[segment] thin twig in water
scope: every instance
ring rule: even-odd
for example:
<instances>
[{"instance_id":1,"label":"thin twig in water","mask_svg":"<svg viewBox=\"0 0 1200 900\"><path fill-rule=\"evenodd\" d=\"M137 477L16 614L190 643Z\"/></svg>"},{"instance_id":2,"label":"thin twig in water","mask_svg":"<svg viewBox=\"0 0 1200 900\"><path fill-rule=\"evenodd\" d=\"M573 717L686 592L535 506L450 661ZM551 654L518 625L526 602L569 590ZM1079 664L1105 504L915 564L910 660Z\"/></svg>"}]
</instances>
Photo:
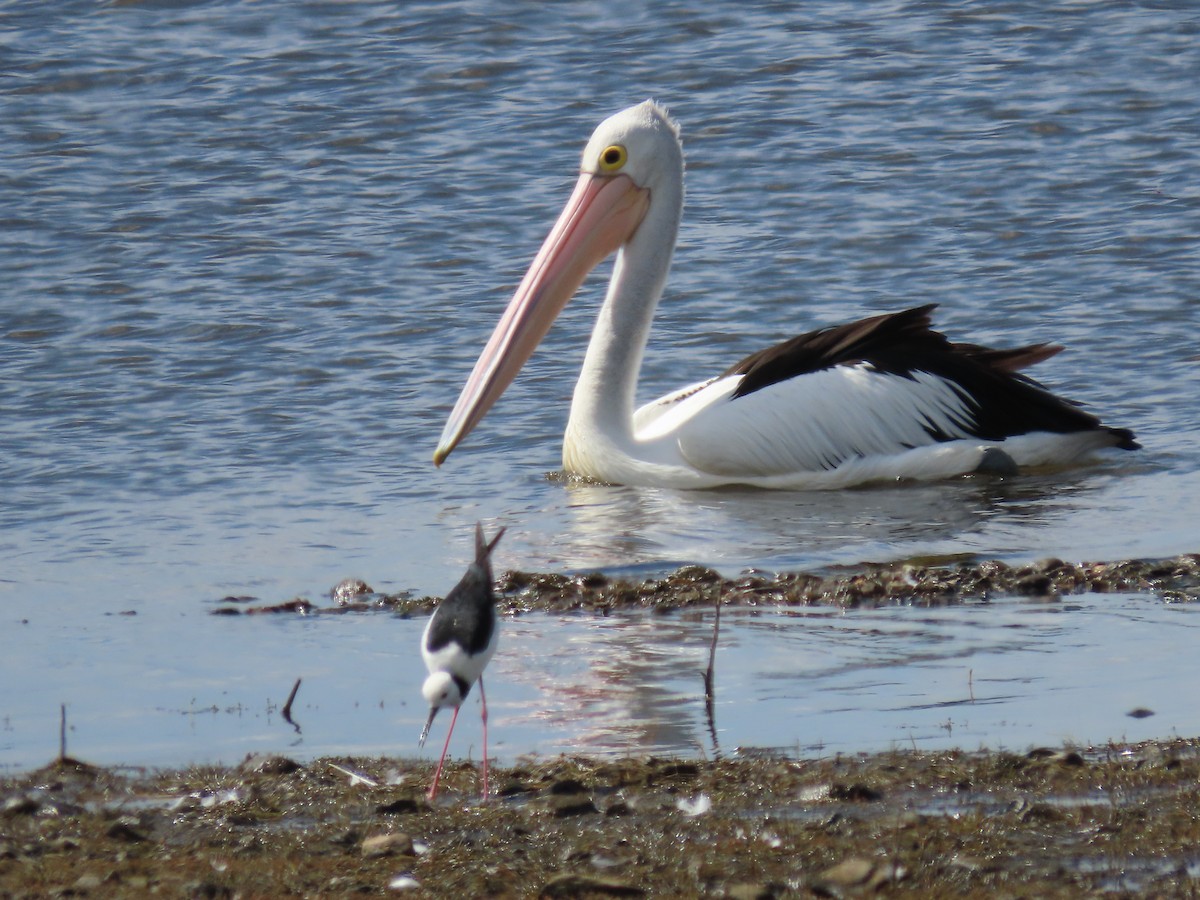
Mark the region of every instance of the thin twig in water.
<instances>
[{"instance_id":1,"label":"thin twig in water","mask_svg":"<svg viewBox=\"0 0 1200 900\"><path fill-rule=\"evenodd\" d=\"M282 718L295 729L298 734L301 730L299 725L292 719L291 713L292 705L301 683L302 678L297 678L282 710Z\"/></svg>"},{"instance_id":2,"label":"thin twig in water","mask_svg":"<svg viewBox=\"0 0 1200 900\"><path fill-rule=\"evenodd\" d=\"M60 745L59 762L61 763L65 761L67 757L67 736L66 713L65 703L60 704Z\"/></svg>"},{"instance_id":3,"label":"thin twig in water","mask_svg":"<svg viewBox=\"0 0 1200 900\"><path fill-rule=\"evenodd\" d=\"M705 707L708 726L714 749L714 756L720 758L720 752L715 724L715 712L714 708L715 694L715 656L718 640L720 619L721 597L719 589L715 601L715 609L714 626L710 649L709 663L704 677L705 689Z\"/></svg>"},{"instance_id":4,"label":"thin twig in water","mask_svg":"<svg viewBox=\"0 0 1200 900\"><path fill-rule=\"evenodd\" d=\"M704 679L706 700L711 703L715 695L714 685L715 667L715 655L718 642L721 604L719 593L715 603L714 627L710 647L710 653L708 665Z\"/></svg>"}]
</instances>

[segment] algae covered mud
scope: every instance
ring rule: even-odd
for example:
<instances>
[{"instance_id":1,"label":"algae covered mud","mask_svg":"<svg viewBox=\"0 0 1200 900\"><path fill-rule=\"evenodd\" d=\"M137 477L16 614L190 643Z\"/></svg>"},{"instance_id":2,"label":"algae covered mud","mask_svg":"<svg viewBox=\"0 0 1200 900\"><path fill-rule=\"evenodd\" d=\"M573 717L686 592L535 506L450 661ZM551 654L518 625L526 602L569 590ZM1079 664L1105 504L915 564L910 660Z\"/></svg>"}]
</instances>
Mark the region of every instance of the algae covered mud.
<instances>
[{"instance_id":1,"label":"algae covered mud","mask_svg":"<svg viewBox=\"0 0 1200 900\"><path fill-rule=\"evenodd\" d=\"M604 612L633 606L665 612L696 605L830 605L852 607L908 602L922 604L950 603L1015 595L1055 598L1081 593L1149 592L1171 602L1200 600L1200 554L1186 554L1168 559L1070 563L1053 557L1017 567L996 559L982 562L917 559L890 564L855 566L824 573L746 574L733 580L701 566L687 566L666 577L637 582L596 573L574 576L505 571L496 588L507 597L508 612L583 610ZM389 605L402 612L429 611L437 599L373 596L367 584L341 584L330 593L342 609L372 602Z\"/></svg>"},{"instance_id":2,"label":"algae covered mud","mask_svg":"<svg viewBox=\"0 0 1200 900\"><path fill-rule=\"evenodd\" d=\"M1085 893L1191 895L1200 874L1200 741L1180 740L1134 746L1036 750L1023 754L897 752L802 761L752 757L719 760L566 758L520 764L494 772L500 795L487 805L477 802L477 770L467 762L448 767L443 800L432 808L424 797L432 767L396 759L320 759L304 765L280 756L248 759L241 767L152 772L102 769L68 759L18 777L0 780L0 894L11 897L147 895L209 897L400 895L421 897L864 896L868 894L1073 897Z\"/></svg>"}]
</instances>

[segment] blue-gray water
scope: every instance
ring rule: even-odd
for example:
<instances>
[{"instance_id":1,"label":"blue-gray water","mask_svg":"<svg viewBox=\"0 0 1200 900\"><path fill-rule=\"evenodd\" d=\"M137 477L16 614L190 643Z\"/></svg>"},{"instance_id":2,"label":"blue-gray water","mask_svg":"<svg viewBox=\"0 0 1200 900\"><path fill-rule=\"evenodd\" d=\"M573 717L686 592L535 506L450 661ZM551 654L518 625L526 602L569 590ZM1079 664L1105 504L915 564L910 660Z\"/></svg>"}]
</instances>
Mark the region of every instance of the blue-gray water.
<instances>
[{"instance_id":1,"label":"blue-gray water","mask_svg":"<svg viewBox=\"0 0 1200 900\"><path fill-rule=\"evenodd\" d=\"M443 594L462 572L475 519L510 528L498 555L502 568L659 572L684 562L781 570L946 553L1010 559L1154 556L1200 550L1197 404L1200 301L1200 12L1192 3L806 4L475 3L17 3L0 7L0 766L34 766L57 749L58 703L70 707L72 750L97 760L164 763L236 758L246 750L411 752L419 697L418 623L378 615L256 621L207 615L224 594L318 598L341 577L360 576L378 590ZM604 272L593 277L516 385L440 471L429 460L444 420L482 343L573 183L580 147L601 117L650 95L669 105L684 127L689 193L678 253L643 371L642 399L719 370L738 357L806 328L932 300L952 337L1005 345L1051 339L1068 345L1038 376L1141 438L1147 449L1064 474L815 494L730 491L697 493L571 486L549 480ZM511 623L489 677L501 754L574 748L687 750L706 741L693 684L706 622L669 642L637 637L638 623L527 618ZM1092 598L1038 633L1035 650L971 644L974 627L997 628L1024 605L938 614L937 628L982 695L978 653L1030 679L989 726L948 736L970 745L1200 732L1200 712L1130 720L1100 685L1114 655L1136 652L1141 673L1185 685L1190 613L1149 599ZM926 723L902 734L866 690L847 689L844 716L825 719L821 699L875 678L936 697L919 634L926 613L903 609L839 617L836 643L816 613L731 625L722 698L791 703L778 731L718 714L722 744L870 749L928 737ZM298 738L268 712L301 675L309 729ZM1084 666L1081 696L1045 690ZM887 652L870 652L880 614L890 622ZM812 664L847 646L843 668ZM1032 698L1063 703L1043 718Z\"/></svg>"}]
</instances>

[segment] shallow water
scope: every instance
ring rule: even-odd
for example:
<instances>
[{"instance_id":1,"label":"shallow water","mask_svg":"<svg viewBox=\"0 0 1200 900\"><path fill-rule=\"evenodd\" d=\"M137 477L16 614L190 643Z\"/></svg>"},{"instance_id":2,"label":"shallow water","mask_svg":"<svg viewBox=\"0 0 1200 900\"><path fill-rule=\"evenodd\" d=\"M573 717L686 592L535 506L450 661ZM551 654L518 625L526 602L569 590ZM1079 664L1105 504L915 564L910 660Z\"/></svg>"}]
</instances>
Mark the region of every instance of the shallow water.
<instances>
[{"instance_id":1,"label":"shallow water","mask_svg":"<svg viewBox=\"0 0 1200 900\"><path fill-rule=\"evenodd\" d=\"M1200 139L1200 16L1190 4L1007 4L980 15L938 2L856 5L828 0L803 7L569 5L551 17L529 4L498 18L489 4L70 3L7 7L0 126L0 653L0 764L35 763L30 746L64 701L82 737L85 716L130 724L94 749L133 759L160 737L139 731L148 710L219 704L223 690L262 710L315 657L359 687L334 696L332 673L305 682L327 707L363 698L360 679L388 685L387 710L416 695L415 636L377 617L284 624L213 623L206 613L223 594L318 597L342 577L361 576L378 590L443 594L461 573L475 519L508 526L501 567L657 573L683 562L780 570L953 553L1012 560L1166 555L1200 549L1196 424L1200 201L1193 179ZM813 495L732 490L696 493L564 485L549 479L602 277L594 277L503 401L440 471L428 462L446 414L504 302L570 188L580 146L601 117L652 94L669 105L684 127L689 193L678 254L642 377L646 400L806 327L935 300L940 324L955 337L1003 345L1058 339L1069 350L1039 367L1042 379L1140 437L1147 449L1067 473ZM514 754L559 740L533 720L549 690L530 685L505 718L526 723L505 745ZM397 721L345 730L346 748L395 748ZM201 728L165 745L207 759L229 748ZM388 635L368 671L347 632ZM730 738L778 745L840 739L811 732ZM276 682L252 702L237 685ZM584 745L584 722L561 724ZM1170 657L1148 646L1146 666Z\"/></svg>"},{"instance_id":2,"label":"shallow water","mask_svg":"<svg viewBox=\"0 0 1200 900\"><path fill-rule=\"evenodd\" d=\"M706 711L702 687L712 630L712 610L657 615L629 612L605 616L532 614L504 620L501 648L484 676L489 704L490 754L507 763L526 753L713 755L764 750L809 757L904 748L1009 748L1193 735L1200 727L1192 686L1200 672L1194 645L1200 634L1200 607L1139 595L1072 595L1060 601L1006 600L933 608L900 605L874 609L727 609L721 618L712 722ZM68 610L50 608L37 613L18 633L62 635L56 646L75 647L77 629L93 635L87 654L102 677L82 679L65 653L37 662L41 641L19 649L14 664L39 668L39 679L25 685L19 713L6 715L0 735L6 767L38 765L59 750L59 698L69 697L67 750L97 763L165 766L207 761L236 762L246 754L268 750L305 758L337 754L413 755L426 711L418 690L425 671L415 648L425 621L376 612L326 616L185 617L164 610L67 624ZM479 758L482 738L477 690L463 708L451 748L455 756ZM443 712L424 753L438 752L451 718ZM296 677L302 678L289 725L279 712ZM181 628L205 655L181 654Z\"/></svg>"}]
</instances>

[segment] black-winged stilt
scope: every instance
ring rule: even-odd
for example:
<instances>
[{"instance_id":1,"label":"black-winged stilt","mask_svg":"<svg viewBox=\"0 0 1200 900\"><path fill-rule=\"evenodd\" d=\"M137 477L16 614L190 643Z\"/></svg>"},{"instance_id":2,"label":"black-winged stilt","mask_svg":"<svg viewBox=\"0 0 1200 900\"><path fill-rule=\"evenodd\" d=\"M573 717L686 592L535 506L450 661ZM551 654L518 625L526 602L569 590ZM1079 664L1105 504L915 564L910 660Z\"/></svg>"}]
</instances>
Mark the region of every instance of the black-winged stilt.
<instances>
[{"instance_id":1,"label":"black-winged stilt","mask_svg":"<svg viewBox=\"0 0 1200 900\"><path fill-rule=\"evenodd\" d=\"M490 543L486 542L481 525L476 523L476 557L459 583L446 595L433 614L425 630L422 641L422 655L430 674L421 689L430 706L429 717L419 738L419 746L423 746L437 712L444 707L453 707L454 711L447 737L428 795L430 800L434 800L450 740L460 707L475 682L479 681L483 727L483 799L488 797L487 709L482 674L497 646L499 632L492 582L490 554L506 530L502 527Z\"/></svg>"}]
</instances>

